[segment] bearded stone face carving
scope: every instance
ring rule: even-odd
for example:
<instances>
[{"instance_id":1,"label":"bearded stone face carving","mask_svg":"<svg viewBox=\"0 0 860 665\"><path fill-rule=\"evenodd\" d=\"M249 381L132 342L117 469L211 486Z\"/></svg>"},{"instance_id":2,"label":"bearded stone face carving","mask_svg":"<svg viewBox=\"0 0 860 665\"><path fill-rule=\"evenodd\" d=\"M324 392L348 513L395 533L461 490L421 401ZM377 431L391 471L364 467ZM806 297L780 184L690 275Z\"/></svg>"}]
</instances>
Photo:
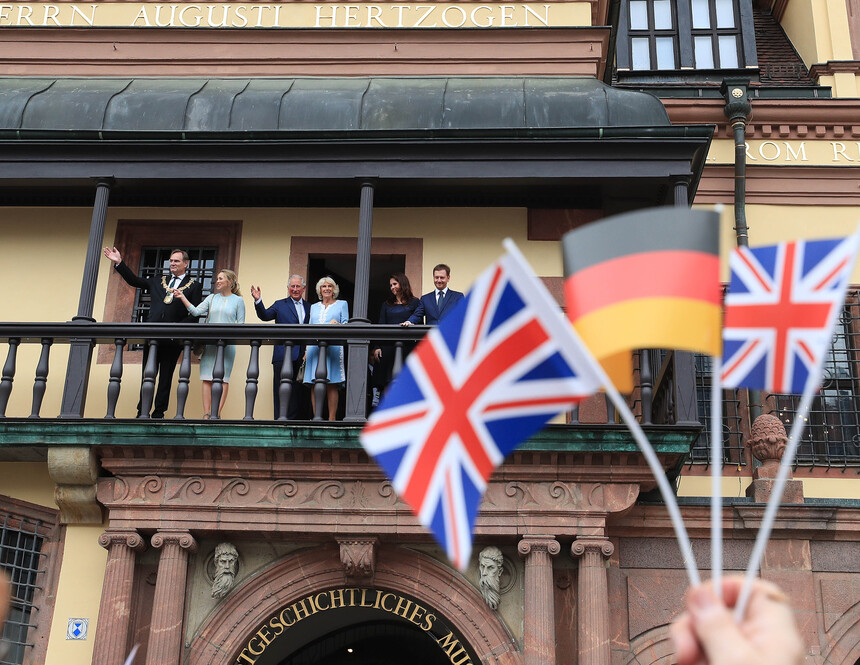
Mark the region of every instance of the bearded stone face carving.
<instances>
[{"instance_id":1,"label":"bearded stone face carving","mask_svg":"<svg viewBox=\"0 0 860 665\"><path fill-rule=\"evenodd\" d=\"M479 552L479 588L484 599L491 609L497 610L500 602L500 581L503 568L503 556L501 551L496 546L488 546Z\"/></svg>"},{"instance_id":2,"label":"bearded stone face carving","mask_svg":"<svg viewBox=\"0 0 860 665\"><path fill-rule=\"evenodd\" d=\"M216 599L220 599L226 596L235 584L235 578L238 571L238 563L239 555L235 546L228 542L224 542L217 545L215 549L214 558L214 578L212 586L211 596Z\"/></svg>"}]
</instances>

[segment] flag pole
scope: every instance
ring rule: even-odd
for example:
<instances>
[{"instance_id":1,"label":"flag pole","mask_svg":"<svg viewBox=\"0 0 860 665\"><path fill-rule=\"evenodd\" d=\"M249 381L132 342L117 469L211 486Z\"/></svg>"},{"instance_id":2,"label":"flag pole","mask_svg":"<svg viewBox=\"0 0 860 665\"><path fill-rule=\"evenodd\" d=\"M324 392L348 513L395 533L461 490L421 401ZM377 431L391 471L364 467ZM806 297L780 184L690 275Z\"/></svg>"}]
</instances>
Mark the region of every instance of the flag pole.
<instances>
[{"instance_id":1,"label":"flag pole","mask_svg":"<svg viewBox=\"0 0 860 665\"><path fill-rule=\"evenodd\" d=\"M714 586L714 591L718 598L722 598L723 548L722 515L722 489L721 484L723 457L722 419L721 358L714 355L711 359L712 368L710 413L711 477L711 573Z\"/></svg>"},{"instance_id":2,"label":"flag pole","mask_svg":"<svg viewBox=\"0 0 860 665\"><path fill-rule=\"evenodd\" d=\"M664 470L656 454L638 422L604 370L581 339L573 326L568 323L564 329L569 333L558 342L567 345L578 344L582 351L577 348L577 354L581 353L591 365L594 372L600 381L634 438L656 480L663 499L668 510L673 528L680 547L690 584L696 586L701 583L690 541L673 492L669 484ZM509 237L503 241L503 246L520 265L528 268L527 272L536 284L538 292L543 293L545 289L514 242Z\"/></svg>"}]
</instances>

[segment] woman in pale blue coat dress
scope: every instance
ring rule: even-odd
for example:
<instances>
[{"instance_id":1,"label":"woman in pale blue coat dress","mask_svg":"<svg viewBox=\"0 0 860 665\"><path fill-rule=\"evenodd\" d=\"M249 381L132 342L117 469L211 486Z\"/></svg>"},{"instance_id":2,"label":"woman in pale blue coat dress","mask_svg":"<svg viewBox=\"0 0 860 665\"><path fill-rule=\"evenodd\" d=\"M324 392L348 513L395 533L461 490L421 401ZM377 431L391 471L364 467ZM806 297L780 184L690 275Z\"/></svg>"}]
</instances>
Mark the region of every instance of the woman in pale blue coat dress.
<instances>
[{"instance_id":1,"label":"woman in pale blue coat dress","mask_svg":"<svg viewBox=\"0 0 860 665\"><path fill-rule=\"evenodd\" d=\"M191 315L200 317L206 316L205 323L245 323L245 306L240 292L236 273L230 270L220 270L217 275L213 292L196 307L190 303L180 291L174 289L174 295L181 300ZM211 412L211 392L214 367L218 345L206 345L200 361L200 376L202 383L203 418L208 419ZM227 345L224 349L224 373L219 412L223 409L227 396L232 368L234 362L236 349L235 345Z\"/></svg>"},{"instance_id":2,"label":"woman in pale blue coat dress","mask_svg":"<svg viewBox=\"0 0 860 665\"><path fill-rule=\"evenodd\" d=\"M339 288L331 277L324 277L316 283L316 292L321 301L311 305L309 320L309 324L346 324L349 318L347 302L338 300ZM326 395L330 421L335 421L339 396L339 386L345 381L344 352L342 346L328 346L326 350L327 380ZM304 383L313 383L316 371L319 352L318 346L307 346L305 360ZM314 390L311 392L313 408L316 414Z\"/></svg>"}]
</instances>

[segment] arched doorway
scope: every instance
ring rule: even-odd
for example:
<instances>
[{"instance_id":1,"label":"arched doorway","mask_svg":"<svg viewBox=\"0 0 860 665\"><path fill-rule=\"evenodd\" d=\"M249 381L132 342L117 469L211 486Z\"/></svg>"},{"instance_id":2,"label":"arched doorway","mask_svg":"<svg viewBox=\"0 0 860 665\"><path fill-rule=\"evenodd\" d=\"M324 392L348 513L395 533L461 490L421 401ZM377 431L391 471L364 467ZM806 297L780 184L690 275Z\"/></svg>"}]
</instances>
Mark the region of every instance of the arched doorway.
<instances>
[{"instance_id":1,"label":"arched doorway","mask_svg":"<svg viewBox=\"0 0 860 665\"><path fill-rule=\"evenodd\" d=\"M456 572L422 553L396 547L380 547L374 574L359 581L346 577L337 544L308 549L277 562L242 583L206 621L191 643L186 665L305 665L310 663L330 665L364 665L371 662L382 665L407 662L411 665L521 665L523 659L512 636L492 610L486 605L477 589ZM376 649L383 658L364 660L365 652Z\"/></svg>"}]
</instances>

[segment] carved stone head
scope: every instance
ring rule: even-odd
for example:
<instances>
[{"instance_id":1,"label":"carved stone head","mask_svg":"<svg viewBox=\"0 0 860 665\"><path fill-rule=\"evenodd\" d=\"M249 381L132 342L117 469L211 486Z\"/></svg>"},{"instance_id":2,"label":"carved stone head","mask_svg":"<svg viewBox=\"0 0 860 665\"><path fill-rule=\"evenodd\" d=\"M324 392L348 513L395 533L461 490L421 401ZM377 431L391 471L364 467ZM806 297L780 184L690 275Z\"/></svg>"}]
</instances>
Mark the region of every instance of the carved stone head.
<instances>
[{"instance_id":1,"label":"carved stone head","mask_svg":"<svg viewBox=\"0 0 860 665\"><path fill-rule=\"evenodd\" d=\"M490 608L494 610L498 609L500 598L500 581L503 568L503 556L501 551L496 546L487 546L479 554L479 584L482 595Z\"/></svg>"},{"instance_id":2,"label":"carved stone head","mask_svg":"<svg viewBox=\"0 0 860 665\"><path fill-rule=\"evenodd\" d=\"M235 546L228 542L224 542L217 545L215 549L213 562L215 571L211 594L213 598L220 599L226 596L235 583L235 578L238 571L238 565L239 555Z\"/></svg>"}]
</instances>

